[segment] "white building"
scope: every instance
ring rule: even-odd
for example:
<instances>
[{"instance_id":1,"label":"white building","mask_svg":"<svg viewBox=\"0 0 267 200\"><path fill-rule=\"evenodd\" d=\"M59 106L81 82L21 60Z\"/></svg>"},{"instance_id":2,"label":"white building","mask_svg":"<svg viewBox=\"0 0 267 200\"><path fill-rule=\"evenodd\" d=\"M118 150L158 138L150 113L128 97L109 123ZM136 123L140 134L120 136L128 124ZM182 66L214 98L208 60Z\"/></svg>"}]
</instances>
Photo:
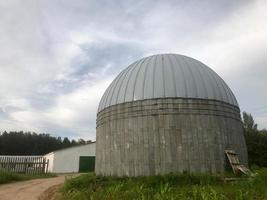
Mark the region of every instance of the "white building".
<instances>
[{"instance_id":1,"label":"white building","mask_svg":"<svg viewBox=\"0 0 267 200\"><path fill-rule=\"evenodd\" d=\"M85 172L94 171L95 163L95 142L88 144L79 146L71 147L59 150L54 151L43 156L49 160L48 171L48 172L57 173L62 173L81 172Z\"/></svg>"}]
</instances>

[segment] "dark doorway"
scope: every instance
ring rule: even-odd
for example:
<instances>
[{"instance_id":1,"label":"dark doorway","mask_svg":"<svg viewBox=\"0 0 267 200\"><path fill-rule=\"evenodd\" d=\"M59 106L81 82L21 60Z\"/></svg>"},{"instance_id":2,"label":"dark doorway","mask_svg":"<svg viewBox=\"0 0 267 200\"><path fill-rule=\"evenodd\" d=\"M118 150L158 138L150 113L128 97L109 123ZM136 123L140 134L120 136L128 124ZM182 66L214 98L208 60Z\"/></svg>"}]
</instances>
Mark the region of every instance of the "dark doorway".
<instances>
[{"instance_id":1,"label":"dark doorway","mask_svg":"<svg viewBox=\"0 0 267 200\"><path fill-rule=\"evenodd\" d=\"M79 163L79 172L93 172L95 168L95 156L80 156Z\"/></svg>"}]
</instances>

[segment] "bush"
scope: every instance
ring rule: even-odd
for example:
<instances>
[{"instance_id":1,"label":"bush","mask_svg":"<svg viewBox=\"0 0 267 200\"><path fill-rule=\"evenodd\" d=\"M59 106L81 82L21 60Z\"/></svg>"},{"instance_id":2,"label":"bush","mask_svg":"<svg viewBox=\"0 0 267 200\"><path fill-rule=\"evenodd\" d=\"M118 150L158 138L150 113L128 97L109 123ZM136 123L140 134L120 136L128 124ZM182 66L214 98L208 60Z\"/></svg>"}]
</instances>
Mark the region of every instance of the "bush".
<instances>
[{"instance_id":1,"label":"bush","mask_svg":"<svg viewBox=\"0 0 267 200\"><path fill-rule=\"evenodd\" d=\"M245 133L245 137L248 151L248 155L249 165L250 167L255 165L259 167L267 167L267 133L264 131L249 131L251 132L246 131Z\"/></svg>"}]
</instances>

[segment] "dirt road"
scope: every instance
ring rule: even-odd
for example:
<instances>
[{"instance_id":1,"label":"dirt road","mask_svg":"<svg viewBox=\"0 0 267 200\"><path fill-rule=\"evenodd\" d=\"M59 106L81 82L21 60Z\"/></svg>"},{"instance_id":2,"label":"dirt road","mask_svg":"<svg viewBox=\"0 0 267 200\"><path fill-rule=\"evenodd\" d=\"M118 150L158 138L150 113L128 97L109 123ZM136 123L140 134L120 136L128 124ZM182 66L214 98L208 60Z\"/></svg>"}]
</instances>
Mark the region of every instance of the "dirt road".
<instances>
[{"instance_id":1,"label":"dirt road","mask_svg":"<svg viewBox=\"0 0 267 200\"><path fill-rule=\"evenodd\" d=\"M1 185L0 188L0 200L46 200L51 199L53 195L56 191L59 186L64 183L64 182L66 175L59 175L58 177L50 178L38 179L13 183Z\"/></svg>"}]
</instances>

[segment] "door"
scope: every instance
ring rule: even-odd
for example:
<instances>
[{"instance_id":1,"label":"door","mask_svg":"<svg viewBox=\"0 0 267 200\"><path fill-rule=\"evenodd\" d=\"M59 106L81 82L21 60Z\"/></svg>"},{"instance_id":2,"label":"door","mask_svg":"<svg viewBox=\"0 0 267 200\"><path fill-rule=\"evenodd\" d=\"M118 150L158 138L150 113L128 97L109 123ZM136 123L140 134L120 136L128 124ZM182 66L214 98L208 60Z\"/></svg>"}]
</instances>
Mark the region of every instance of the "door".
<instances>
[{"instance_id":1,"label":"door","mask_svg":"<svg viewBox=\"0 0 267 200\"><path fill-rule=\"evenodd\" d=\"M79 163L79 172L93 172L95 168L95 156L80 156Z\"/></svg>"}]
</instances>

